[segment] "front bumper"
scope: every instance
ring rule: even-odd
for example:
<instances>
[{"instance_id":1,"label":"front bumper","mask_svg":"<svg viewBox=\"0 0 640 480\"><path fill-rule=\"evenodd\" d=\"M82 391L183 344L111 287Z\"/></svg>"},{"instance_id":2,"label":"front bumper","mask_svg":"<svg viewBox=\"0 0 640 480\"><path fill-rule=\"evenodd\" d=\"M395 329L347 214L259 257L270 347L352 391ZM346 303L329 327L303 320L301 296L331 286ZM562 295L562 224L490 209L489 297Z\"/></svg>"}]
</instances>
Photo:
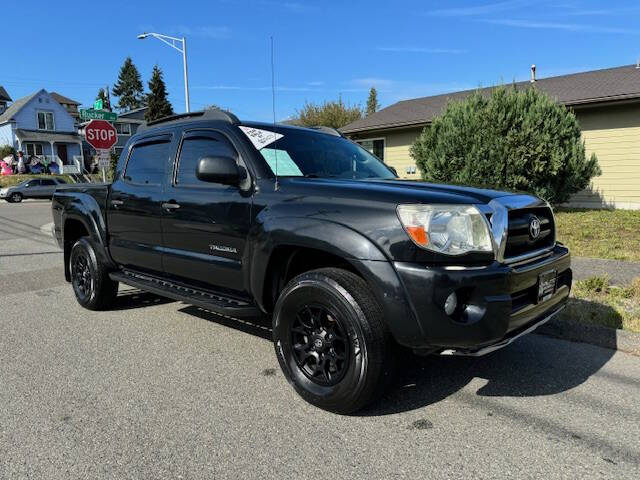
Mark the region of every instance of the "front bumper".
<instances>
[{"instance_id":1,"label":"front bumper","mask_svg":"<svg viewBox=\"0 0 640 480\"><path fill-rule=\"evenodd\" d=\"M9 190L7 189L0 189L0 199L3 199L8 197L9 195Z\"/></svg>"},{"instance_id":2,"label":"front bumper","mask_svg":"<svg viewBox=\"0 0 640 480\"><path fill-rule=\"evenodd\" d=\"M569 251L564 246L556 245L548 257L518 266L509 266L496 262L488 266L476 267L455 266L441 267L431 267L415 264L396 262L394 266L403 284L411 307L417 320L421 338L413 338L408 347L436 352L452 351L474 353L492 346L506 344L524 332L529 330L561 309L567 301L571 286L572 276ZM538 281L539 275L552 270L557 272L556 288L552 295L544 300L538 301ZM462 306L451 316L446 314L443 307L445 299L455 290Z\"/></svg>"}]
</instances>

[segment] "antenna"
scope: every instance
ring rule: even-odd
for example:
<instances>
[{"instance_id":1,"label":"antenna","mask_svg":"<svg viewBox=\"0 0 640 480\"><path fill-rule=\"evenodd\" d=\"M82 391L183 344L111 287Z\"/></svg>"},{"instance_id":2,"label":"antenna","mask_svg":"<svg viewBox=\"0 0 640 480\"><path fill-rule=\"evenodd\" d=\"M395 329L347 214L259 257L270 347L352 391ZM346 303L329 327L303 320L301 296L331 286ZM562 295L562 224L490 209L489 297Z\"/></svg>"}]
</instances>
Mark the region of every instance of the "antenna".
<instances>
[{"instance_id":1,"label":"antenna","mask_svg":"<svg viewBox=\"0 0 640 480\"><path fill-rule=\"evenodd\" d=\"M272 87L272 98L273 120L274 145L275 167L275 190L277 191L279 187L278 180L278 169L277 146L276 118L275 95L275 86L274 63L274 47L273 36L270 37L271 43L271 65Z\"/></svg>"}]
</instances>

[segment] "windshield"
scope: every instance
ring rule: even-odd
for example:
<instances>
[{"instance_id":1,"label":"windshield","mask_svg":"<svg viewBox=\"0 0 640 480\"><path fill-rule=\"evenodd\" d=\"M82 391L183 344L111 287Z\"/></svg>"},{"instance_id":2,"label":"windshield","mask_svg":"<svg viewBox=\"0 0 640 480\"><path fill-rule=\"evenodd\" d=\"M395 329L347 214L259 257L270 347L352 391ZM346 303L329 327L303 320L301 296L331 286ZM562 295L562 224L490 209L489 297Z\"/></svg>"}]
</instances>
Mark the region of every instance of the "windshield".
<instances>
[{"instance_id":1,"label":"windshield","mask_svg":"<svg viewBox=\"0 0 640 480\"><path fill-rule=\"evenodd\" d=\"M301 176L315 178L374 179L392 179L397 177L389 168L376 157L358 145L344 138L319 132L301 130L285 128L276 128L276 136L273 128L265 127L256 128L241 126L241 128L260 152L274 174L281 176Z\"/></svg>"}]
</instances>

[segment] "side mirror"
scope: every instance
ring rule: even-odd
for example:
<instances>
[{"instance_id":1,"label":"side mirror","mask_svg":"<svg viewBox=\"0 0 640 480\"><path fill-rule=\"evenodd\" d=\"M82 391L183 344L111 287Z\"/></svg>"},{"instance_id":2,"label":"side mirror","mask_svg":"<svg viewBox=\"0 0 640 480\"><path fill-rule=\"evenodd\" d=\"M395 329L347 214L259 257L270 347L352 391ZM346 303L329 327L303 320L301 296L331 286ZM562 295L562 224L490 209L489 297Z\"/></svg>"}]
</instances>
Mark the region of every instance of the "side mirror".
<instances>
[{"instance_id":1,"label":"side mirror","mask_svg":"<svg viewBox=\"0 0 640 480\"><path fill-rule=\"evenodd\" d=\"M227 156L218 156L214 157L204 157L199 160L196 169L196 177L203 182L217 183L237 186L241 178L241 174L235 159Z\"/></svg>"}]
</instances>

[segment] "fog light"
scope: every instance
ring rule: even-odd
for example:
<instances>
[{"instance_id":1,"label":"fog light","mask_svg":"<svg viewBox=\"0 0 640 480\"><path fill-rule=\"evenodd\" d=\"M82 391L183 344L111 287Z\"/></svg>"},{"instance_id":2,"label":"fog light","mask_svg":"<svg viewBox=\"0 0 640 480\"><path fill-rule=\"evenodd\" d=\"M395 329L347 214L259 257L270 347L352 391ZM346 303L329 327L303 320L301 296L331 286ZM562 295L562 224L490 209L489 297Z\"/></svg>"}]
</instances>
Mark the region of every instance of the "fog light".
<instances>
[{"instance_id":1,"label":"fog light","mask_svg":"<svg viewBox=\"0 0 640 480\"><path fill-rule=\"evenodd\" d=\"M457 305L457 296L455 292L452 292L447 298L444 305L444 310L446 314L450 316L455 312Z\"/></svg>"}]
</instances>

